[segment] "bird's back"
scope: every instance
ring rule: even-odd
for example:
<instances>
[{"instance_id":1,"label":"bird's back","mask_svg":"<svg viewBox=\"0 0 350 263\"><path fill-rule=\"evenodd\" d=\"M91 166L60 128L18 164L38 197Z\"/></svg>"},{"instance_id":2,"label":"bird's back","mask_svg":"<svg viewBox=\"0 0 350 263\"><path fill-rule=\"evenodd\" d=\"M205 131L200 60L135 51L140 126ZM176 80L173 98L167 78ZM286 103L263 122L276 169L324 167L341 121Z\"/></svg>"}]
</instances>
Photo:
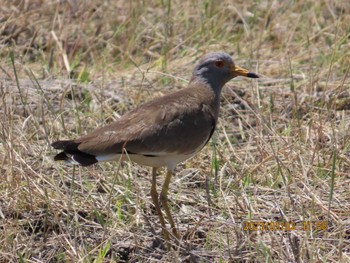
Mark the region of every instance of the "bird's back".
<instances>
[{"instance_id":1,"label":"bird's back","mask_svg":"<svg viewBox=\"0 0 350 263\"><path fill-rule=\"evenodd\" d=\"M217 100L214 93L207 87L195 83L188 88L175 92L154 100L139 107L127 113L117 120L109 125L97 129L77 139L68 141L60 141L53 143L54 148L63 150L63 153L56 155L62 158L65 152L68 156L83 165L89 165L98 161L107 161L118 157L125 148L129 156L137 162L137 158L131 157L142 156L164 158L167 156L183 155L186 159L201 149L207 142L210 138L215 128L217 117L216 106ZM86 164L80 160L89 157Z\"/></svg>"}]
</instances>

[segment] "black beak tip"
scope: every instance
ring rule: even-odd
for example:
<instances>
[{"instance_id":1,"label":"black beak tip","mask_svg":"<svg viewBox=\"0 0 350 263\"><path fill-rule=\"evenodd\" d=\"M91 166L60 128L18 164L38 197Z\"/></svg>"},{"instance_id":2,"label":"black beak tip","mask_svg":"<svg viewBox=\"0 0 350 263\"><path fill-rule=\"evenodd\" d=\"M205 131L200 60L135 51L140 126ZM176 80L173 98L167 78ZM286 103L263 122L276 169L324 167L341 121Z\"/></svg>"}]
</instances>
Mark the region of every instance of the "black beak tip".
<instances>
[{"instance_id":1,"label":"black beak tip","mask_svg":"<svg viewBox=\"0 0 350 263\"><path fill-rule=\"evenodd\" d=\"M248 78L258 78L260 77L256 74L251 72L250 71L247 75Z\"/></svg>"}]
</instances>

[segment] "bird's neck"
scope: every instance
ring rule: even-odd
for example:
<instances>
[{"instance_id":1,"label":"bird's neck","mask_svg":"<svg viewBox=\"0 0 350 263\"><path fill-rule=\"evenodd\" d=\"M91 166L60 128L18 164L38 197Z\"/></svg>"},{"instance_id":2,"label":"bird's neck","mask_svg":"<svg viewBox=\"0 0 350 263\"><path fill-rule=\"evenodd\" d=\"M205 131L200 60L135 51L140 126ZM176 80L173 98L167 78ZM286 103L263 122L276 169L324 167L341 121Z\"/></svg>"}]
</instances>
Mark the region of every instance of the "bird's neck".
<instances>
[{"instance_id":1,"label":"bird's neck","mask_svg":"<svg viewBox=\"0 0 350 263\"><path fill-rule=\"evenodd\" d=\"M196 75L192 77L191 82L199 82L197 83L202 84L201 86L205 87L211 90L215 93L215 97L219 100L220 100L221 91L226 82L226 81L223 80L219 78L208 78L204 76L198 75Z\"/></svg>"},{"instance_id":2,"label":"bird's neck","mask_svg":"<svg viewBox=\"0 0 350 263\"><path fill-rule=\"evenodd\" d=\"M202 87L204 88L202 89L208 89L214 93L216 99L219 100L220 100L221 92L222 89L225 84L226 83L220 80L209 80L203 77L199 76L193 76L190 82L191 84L195 84L195 86Z\"/></svg>"},{"instance_id":3,"label":"bird's neck","mask_svg":"<svg viewBox=\"0 0 350 263\"><path fill-rule=\"evenodd\" d=\"M190 86L191 86L199 90L196 93L198 94L196 95L202 97L202 101L208 106L210 107L215 115L216 120L217 119L219 114L220 104L221 88L222 90L223 85L213 87L211 83L206 82L201 79L197 77L191 79L189 87Z\"/></svg>"}]
</instances>

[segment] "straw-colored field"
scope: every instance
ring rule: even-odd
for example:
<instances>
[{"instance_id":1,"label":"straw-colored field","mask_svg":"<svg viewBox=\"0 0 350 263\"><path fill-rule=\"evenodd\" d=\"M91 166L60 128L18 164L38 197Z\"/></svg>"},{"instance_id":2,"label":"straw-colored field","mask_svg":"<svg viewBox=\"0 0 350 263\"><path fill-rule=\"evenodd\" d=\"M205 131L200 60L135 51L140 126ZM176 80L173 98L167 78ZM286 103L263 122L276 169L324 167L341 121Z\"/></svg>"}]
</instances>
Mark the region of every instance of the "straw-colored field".
<instances>
[{"instance_id":1,"label":"straw-colored field","mask_svg":"<svg viewBox=\"0 0 350 263\"><path fill-rule=\"evenodd\" d=\"M350 79L350 1L208 1L189 1L171 0L155 1L3 0L0 9L0 262L350 262ZM224 51L231 54L237 64L259 74L261 78L256 80L237 78L227 84L222 93L220 120L214 137L196 157L178 166L169 191L169 203L182 239L179 245L167 252L157 241L161 236L160 224L150 197L151 169L130 163L104 163L85 168L54 162L53 157L57 152L49 145L54 140L73 138L112 121L142 103L186 86L195 64L202 55L211 51ZM163 169L159 174L159 188L164 178Z\"/></svg>"}]
</instances>

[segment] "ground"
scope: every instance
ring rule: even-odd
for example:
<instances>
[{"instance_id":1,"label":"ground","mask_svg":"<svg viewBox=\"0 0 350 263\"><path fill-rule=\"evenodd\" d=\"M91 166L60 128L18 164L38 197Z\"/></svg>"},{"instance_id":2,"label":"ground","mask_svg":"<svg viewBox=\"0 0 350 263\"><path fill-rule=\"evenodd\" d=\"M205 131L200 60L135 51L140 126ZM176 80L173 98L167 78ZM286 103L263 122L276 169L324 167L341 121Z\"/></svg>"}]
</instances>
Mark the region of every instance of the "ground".
<instances>
[{"instance_id":1,"label":"ground","mask_svg":"<svg viewBox=\"0 0 350 263\"><path fill-rule=\"evenodd\" d=\"M0 8L0 96L0 242L0 262L350 262L350 157L349 146L350 94L349 90L350 48L350 4L345 1L219 1L91 1L4 0ZM52 161L56 151L49 146L53 140L73 138L112 121L142 103L187 86L196 60L209 51L224 51L231 54L237 64L259 74L259 80L237 78L228 83L223 90L219 125L211 141L196 157L178 166L169 190L169 201L182 241L169 252L161 244L160 225L150 197L151 169L130 163L105 163L86 168L72 166ZM159 170L159 188L164 178L164 170Z\"/></svg>"}]
</instances>

